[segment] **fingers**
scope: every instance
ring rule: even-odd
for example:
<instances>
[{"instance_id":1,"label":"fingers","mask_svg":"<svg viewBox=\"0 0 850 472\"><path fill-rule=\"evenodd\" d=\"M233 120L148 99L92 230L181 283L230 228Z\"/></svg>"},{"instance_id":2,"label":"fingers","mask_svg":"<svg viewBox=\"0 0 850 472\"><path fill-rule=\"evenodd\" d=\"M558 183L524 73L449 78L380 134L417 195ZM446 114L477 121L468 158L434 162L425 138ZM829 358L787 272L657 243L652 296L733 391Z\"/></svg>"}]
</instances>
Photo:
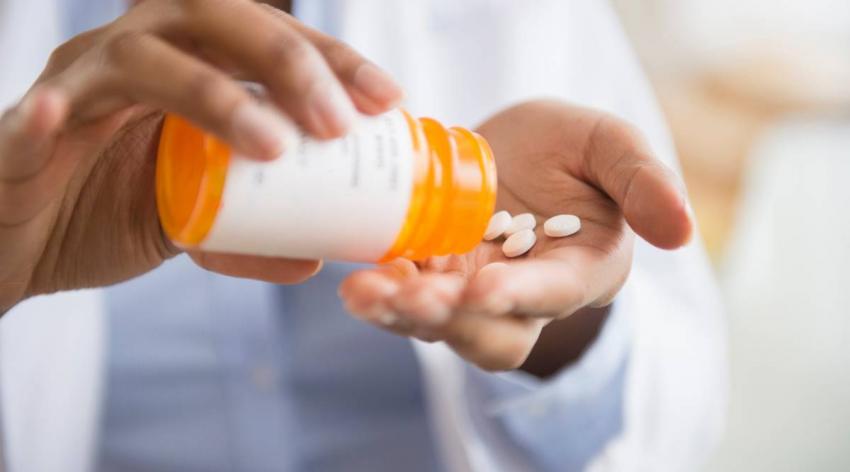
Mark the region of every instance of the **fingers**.
<instances>
[{"instance_id":1,"label":"fingers","mask_svg":"<svg viewBox=\"0 0 850 472\"><path fill-rule=\"evenodd\" d=\"M135 101L148 103L180 114L236 145L242 151L252 156L271 159L279 155L287 144L294 142L295 127L283 118L281 114L261 105L240 85L218 70L153 36L141 35L130 35L124 41L124 46L117 49L115 61L120 65L120 79ZM169 71L169 80L165 81L156 79L164 69Z\"/></svg>"},{"instance_id":2,"label":"fingers","mask_svg":"<svg viewBox=\"0 0 850 472\"><path fill-rule=\"evenodd\" d=\"M399 290L401 282L398 278L379 269L358 271L348 277L340 286L339 293L345 304L346 310L367 322L386 329L394 328L398 318L394 311L389 308L388 302ZM396 334L405 334L396 330Z\"/></svg>"},{"instance_id":3,"label":"fingers","mask_svg":"<svg viewBox=\"0 0 850 472\"><path fill-rule=\"evenodd\" d=\"M544 326L553 320L565 318L585 307L607 306L625 282L631 257L630 248L613 254L585 247L565 247L555 249L545 258L509 263L496 262L488 264L467 279L455 273L410 273L403 276L399 271L383 267L355 272L344 281L339 292L349 311L365 321L400 335L415 337L428 342L443 341L466 359L487 370L503 370L516 368L522 364L531 352Z\"/></svg>"},{"instance_id":4,"label":"fingers","mask_svg":"<svg viewBox=\"0 0 850 472\"><path fill-rule=\"evenodd\" d=\"M249 157L270 158L279 155L294 130L287 117L291 117L308 133L320 138L338 137L348 130L356 115L355 106L364 113L380 113L396 105L402 96L401 90L390 77L340 41L311 29L279 10L249 1L215 2L169 2L152 0L143 3L110 25L72 40L56 50L40 81L64 92L72 103L72 116L84 122L94 120L137 103L150 105L180 114L226 140ZM233 74L262 83L271 99L287 116L256 104L240 84L233 79Z\"/></svg>"},{"instance_id":5,"label":"fingers","mask_svg":"<svg viewBox=\"0 0 850 472\"><path fill-rule=\"evenodd\" d=\"M467 287L463 278L455 274L437 273L400 275L398 271L382 268L354 272L341 284L340 293L348 310L363 320L399 335L415 337L426 342L444 341L466 359L487 370L507 370L519 367L529 355L546 320L524 318L508 315L497 317L458 309Z\"/></svg>"},{"instance_id":6,"label":"fingers","mask_svg":"<svg viewBox=\"0 0 850 472\"><path fill-rule=\"evenodd\" d=\"M444 329L446 343L461 356L484 370L493 371L501 371L517 369L526 361L548 320L530 319L518 317L507 317L495 318L473 314L455 317L449 326Z\"/></svg>"},{"instance_id":7,"label":"fingers","mask_svg":"<svg viewBox=\"0 0 850 472\"><path fill-rule=\"evenodd\" d=\"M95 70L96 75L81 74L72 68L48 81L51 86L65 91L78 110L102 114L111 112L110 105L119 108L125 105L123 100L104 100L103 96L122 97L132 103L144 103L180 114L225 139L246 155L262 159L270 159L279 156L286 144L294 141L295 127L282 118L281 114L261 105L240 85L218 70L200 60L186 54L154 36L137 33L126 33L113 39L108 47L103 67L111 70L105 75L102 70ZM168 71L168 80L161 80L164 69Z\"/></svg>"},{"instance_id":8,"label":"fingers","mask_svg":"<svg viewBox=\"0 0 850 472\"><path fill-rule=\"evenodd\" d=\"M596 123L590 136L584 161L584 173L618 203L631 227L641 236L652 244L665 249L674 249L687 243L692 237L694 222L688 205L683 183L677 175L654 156L644 138L632 127L626 123L609 116L603 116Z\"/></svg>"},{"instance_id":9,"label":"fingers","mask_svg":"<svg viewBox=\"0 0 850 472\"><path fill-rule=\"evenodd\" d=\"M407 260L399 259L399 260L373 268L355 271L344 280L339 287L339 295L344 301L349 312L357 314L366 321L386 327L398 319L390 305L391 300L398 292L407 277L411 279L418 275L418 271L413 263Z\"/></svg>"},{"instance_id":10,"label":"fingers","mask_svg":"<svg viewBox=\"0 0 850 472\"><path fill-rule=\"evenodd\" d=\"M208 270L233 277L248 278L279 284L294 284L303 282L319 272L322 265L321 261L311 260L298 260L268 257L198 252L190 252L190 257L200 266Z\"/></svg>"},{"instance_id":11,"label":"fingers","mask_svg":"<svg viewBox=\"0 0 850 472\"><path fill-rule=\"evenodd\" d=\"M438 273L431 273L407 280L388 301L388 306L393 312L398 313L415 325L420 325L424 327L438 327L448 322L461 298L467 282L459 275Z\"/></svg>"},{"instance_id":12,"label":"fingers","mask_svg":"<svg viewBox=\"0 0 850 472\"><path fill-rule=\"evenodd\" d=\"M537 318L554 319L564 318L588 305L606 304L621 287L627 275L627 270L623 271L617 257L611 258L580 248L564 248L565 253L558 258L532 260L508 264L502 263L492 263L484 267L470 279L459 310L492 317L505 316L511 314Z\"/></svg>"},{"instance_id":13,"label":"fingers","mask_svg":"<svg viewBox=\"0 0 850 472\"><path fill-rule=\"evenodd\" d=\"M398 105L404 96L403 90L389 75L364 58L352 48L335 38L308 27L289 15L268 5L263 5L274 15L284 22L297 30L313 43L317 47L339 79L360 111L367 114L376 114L384 112Z\"/></svg>"},{"instance_id":14,"label":"fingers","mask_svg":"<svg viewBox=\"0 0 850 472\"><path fill-rule=\"evenodd\" d=\"M241 69L258 78L267 88L275 102L309 133L320 138L333 138L344 134L351 126L356 115L354 106L338 79L316 47L306 38L293 28L281 22L262 7L252 2L230 2L228 8L222 8L223 3L217 4L217 8L199 7L192 22L194 35L207 46L207 50L218 56L222 55Z\"/></svg>"},{"instance_id":15,"label":"fingers","mask_svg":"<svg viewBox=\"0 0 850 472\"><path fill-rule=\"evenodd\" d=\"M227 64L236 65L238 69L266 85L273 99L307 131L318 137L328 138L343 135L352 123L355 115L353 103L359 111L369 114L381 113L397 105L403 96L402 90L389 76L341 41L304 25L287 13L268 5L246 2L233 5L233 9L217 8L202 8L203 14L196 15L196 36L207 44L205 51ZM229 24L251 24L253 28L231 28Z\"/></svg>"}]
</instances>

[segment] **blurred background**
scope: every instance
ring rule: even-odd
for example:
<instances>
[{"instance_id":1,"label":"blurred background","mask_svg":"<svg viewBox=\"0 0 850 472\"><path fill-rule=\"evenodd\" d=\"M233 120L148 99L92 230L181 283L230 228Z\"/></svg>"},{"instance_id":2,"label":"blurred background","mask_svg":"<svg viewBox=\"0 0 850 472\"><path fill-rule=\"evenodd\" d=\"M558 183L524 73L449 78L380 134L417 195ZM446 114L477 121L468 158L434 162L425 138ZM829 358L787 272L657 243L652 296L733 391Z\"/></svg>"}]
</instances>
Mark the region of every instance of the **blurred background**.
<instances>
[{"instance_id":1,"label":"blurred background","mask_svg":"<svg viewBox=\"0 0 850 472\"><path fill-rule=\"evenodd\" d=\"M708 470L769 470L773 471L850 470L850 316L850 152L850 0L615 0L624 22L649 72L673 132L704 239L722 285L729 315L729 345L732 376L727 436Z\"/></svg>"}]
</instances>

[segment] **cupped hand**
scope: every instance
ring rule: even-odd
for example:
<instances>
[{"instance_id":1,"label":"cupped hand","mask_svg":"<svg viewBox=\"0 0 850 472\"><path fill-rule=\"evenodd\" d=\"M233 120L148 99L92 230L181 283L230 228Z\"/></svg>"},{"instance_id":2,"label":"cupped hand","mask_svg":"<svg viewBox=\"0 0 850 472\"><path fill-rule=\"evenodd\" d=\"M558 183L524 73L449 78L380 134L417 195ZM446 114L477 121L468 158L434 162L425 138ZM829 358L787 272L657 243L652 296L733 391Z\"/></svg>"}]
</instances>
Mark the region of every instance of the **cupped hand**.
<instances>
[{"instance_id":1,"label":"cupped hand","mask_svg":"<svg viewBox=\"0 0 850 472\"><path fill-rule=\"evenodd\" d=\"M640 133L624 121L598 111L551 101L534 101L515 106L496 115L477 129L490 143L496 157L499 180L497 208L515 214L531 212L538 220L536 245L524 256L508 260L501 251L501 242L483 242L468 254L432 258L418 263L402 260L351 274L339 289L349 311L361 318L396 333L430 341L444 341L461 356L489 371L517 368L526 360L546 324L564 318L586 307L607 306L622 287L630 271L635 232L658 248L675 249L690 241L694 225L681 180L654 156ZM574 214L582 219L582 231L569 238L551 238L543 234L542 221L557 214Z\"/></svg>"},{"instance_id":2,"label":"cupped hand","mask_svg":"<svg viewBox=\"0 0 850 472\"><path fill-rule=\"evenodd\" d=\"M178 113L226 140L246 157L271 160L282 152L295 123L316 138L334 138L346 132L357 112L376 115L393 107L401 98L401 89L384 73L343 43L303 25L287 14L249 0L145 0L112 23L78 36L55 50L42 74L24 99L0 118L0 314L26 296L63 290L111 284L148 271L178 252L163 236L155 210L153 169L162 112ZM222 273L279 282L297 282L316 272L320 262L200 253L191 255L199 265ZM238 80L261 83L275 109L259 103ZM281 110L291 119L282 119Z\"/></svg>"}]
</instances>

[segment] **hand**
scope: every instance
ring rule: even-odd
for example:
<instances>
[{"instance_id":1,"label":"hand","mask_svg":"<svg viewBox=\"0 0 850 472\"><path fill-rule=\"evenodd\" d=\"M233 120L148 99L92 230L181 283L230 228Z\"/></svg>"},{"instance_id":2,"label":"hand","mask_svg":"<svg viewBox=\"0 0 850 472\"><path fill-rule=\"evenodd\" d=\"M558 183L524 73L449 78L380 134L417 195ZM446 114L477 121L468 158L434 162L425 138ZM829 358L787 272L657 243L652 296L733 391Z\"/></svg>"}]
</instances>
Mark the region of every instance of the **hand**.
<instances>
[{"instance_id":1,"label":"hand","mask_svg":"<svg viewBox=\"0 0 850 472\"><path fill-rule=\"evenodd\" d=\"M153 187L154 156L162 110L181 114L223 138L245 155L259 159L275 158L287 144L281 140L293 126L256 101L235 78L262 83L271 101L314 136L324 139L345 134L356 110L370 115L386 111L401 99L401 91L389 77L342 43L304 26L282 12L247 0L147 0L110 24L72 39L54 52L44 72L24 99L0 119L0 314L26 296L118 282L154 268L178 251L164 239L156 214ZM212 254L192 254L195 261L206 268L228 274L281 282L298 282L318 271L319 262Z\"/></svg>"},{"instance_id":2,"label":"hand","mask_svg":"<svg viewBox=\"0 0 850 472\"><path fill-rule=\"evenodd\" d=\"M404 260L350 274L339 290L349 310L363 319L401 335L411 336L427 341L444 341L464 358L487 370L517 369L527 358L545 325L587 308L608 305L623 285L630 271L634 241L633 230L659 248L672 249L688 243L694 227L681 180L654 157L640 134L624 122L601 112L542 100L518 105L493 117L477 130L490 142L496 157L499 179L498 208L517 214L528 211L536 215L539 223L556 214L576 214L582 219L582 231L569 238L549 238L537 227L538 242L526 256L509 260L503 256L499 242L483 242L468 254L433 258L417 264Z\"/></svg>"}]
</instances>

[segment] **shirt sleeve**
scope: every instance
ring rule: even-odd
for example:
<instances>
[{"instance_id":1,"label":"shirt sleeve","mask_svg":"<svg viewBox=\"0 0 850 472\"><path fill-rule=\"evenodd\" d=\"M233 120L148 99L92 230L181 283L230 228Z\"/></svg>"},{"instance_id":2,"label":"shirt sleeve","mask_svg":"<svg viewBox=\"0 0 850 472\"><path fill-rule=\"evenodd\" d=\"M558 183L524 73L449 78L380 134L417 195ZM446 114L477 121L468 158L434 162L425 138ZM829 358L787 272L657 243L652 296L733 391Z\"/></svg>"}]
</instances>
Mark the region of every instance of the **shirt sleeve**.
<instances>
[{"instance_id":1,"label":"shirt sleeve","mask_svg":"<svg viewBox=\"0 0 850 472\"><path fill-rule=\"evenodd\" d=\"M507 461L525 463L518 467L536 470L583 470L623 428L625 381L630 351L629 290L625 289L618 297L597 338L574 365L567 367L550 379L542 380L522 372L488 373L469 365L464 366L465 395L474 428L485 444Z\"/></svg>"}]
</instances>

